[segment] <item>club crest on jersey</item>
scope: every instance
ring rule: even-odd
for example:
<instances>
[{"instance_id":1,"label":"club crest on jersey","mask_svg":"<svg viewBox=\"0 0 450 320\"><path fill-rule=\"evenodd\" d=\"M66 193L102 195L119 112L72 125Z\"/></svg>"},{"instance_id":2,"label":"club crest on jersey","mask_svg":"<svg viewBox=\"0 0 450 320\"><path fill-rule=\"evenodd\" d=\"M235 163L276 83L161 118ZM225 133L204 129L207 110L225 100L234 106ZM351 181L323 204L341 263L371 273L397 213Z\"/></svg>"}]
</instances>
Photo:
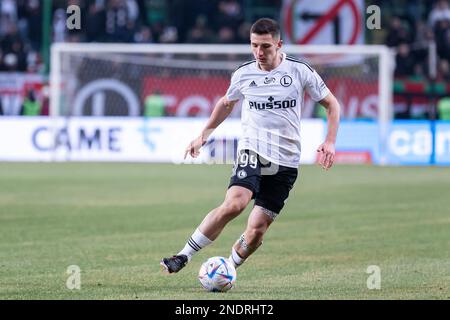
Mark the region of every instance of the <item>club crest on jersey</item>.
<instances>
[{"instance_id":1,"label":"club crest on jersey","mask_svg":"<svg viewBox=\"0 0 450 320\"><path fill-rule=\"evenodd\" d=\"M264 84L275 83L275 79L276 80L274 77L265 77Z\"/></svg>"},{"instance_id":2,"label":"club crest on jersey","mask_svg":"<svg viewBox=\"0 0 450 320\"><path fill-rule=\"evenodd\" d=\"M281 85L285 87L289 87L292 83L292 78L288 75L284 75L280 80Z\"/></svg>"},{"instance_id":3,"label":"club crest on jersey","mask_svg":"<svg viewBox=\"0 0 450 320\"><path fill-rule=\"evenodd\" d=\"M239 179L243 179L243 178L247 177L247 174L245 170L241 170L237 172L237 176Z\"/></svg>"}]
</instances>

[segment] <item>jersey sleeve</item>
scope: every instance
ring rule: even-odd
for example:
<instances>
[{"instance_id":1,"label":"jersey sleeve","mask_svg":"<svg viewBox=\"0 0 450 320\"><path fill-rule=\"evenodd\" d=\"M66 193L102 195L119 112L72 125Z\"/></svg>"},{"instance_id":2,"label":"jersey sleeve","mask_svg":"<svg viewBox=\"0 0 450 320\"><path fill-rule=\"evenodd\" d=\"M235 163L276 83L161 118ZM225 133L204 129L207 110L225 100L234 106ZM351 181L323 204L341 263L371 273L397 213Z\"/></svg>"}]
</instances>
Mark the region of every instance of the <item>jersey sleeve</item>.
<instances>
[{"instance_id":1,"label":"jersey sleeve","mask_svg":"<svg viewBox=\"0 0 450 320\"><path fill-rule=\"evenodd\" d=\"M234 72L231 78L230 85L226 93L226 98L231 101L239 100L243 98L244 97L240 89L240 73L238 72Z\"/></svg>"},{"instance_id":2,"label":"jersey sleeve","mask_svg":"<svg viewBox=\"0 0 450 320\"><path fill-rule=\"evenodd\" d=\"M323 80L317 72L313 69L309 69L303 74L305 75L305 79L304 86L306 90L312 99L317 102L325 98L330 92L330 91Z\"/></svg>"}]
</instances>

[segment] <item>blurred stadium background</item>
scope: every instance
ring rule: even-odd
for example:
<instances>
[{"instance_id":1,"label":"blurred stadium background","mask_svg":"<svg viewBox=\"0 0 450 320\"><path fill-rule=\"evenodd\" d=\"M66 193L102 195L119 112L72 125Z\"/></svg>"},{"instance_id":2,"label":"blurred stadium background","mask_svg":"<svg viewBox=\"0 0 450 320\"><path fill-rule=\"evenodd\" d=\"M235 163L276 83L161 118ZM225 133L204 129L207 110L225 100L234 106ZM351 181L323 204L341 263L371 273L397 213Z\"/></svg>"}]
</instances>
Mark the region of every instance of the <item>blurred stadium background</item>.
<instances>
[{"instance_id":1,"label":"blurred stadium background","mask_svg":"<svg viewBox=\"0 0 450 320\"><path fill-rule=\"evenodd\" d=\"M445 121L450 120L449 83L450 38L448 1L324 1L313 6L311 1L267 1L261 0L221 1L131 0L101 1L24 1L2 0L0 10L0 112L2 116L2 136L14 135L16 140L3 143L0 160L125 160L144 161L166 161L172 157L159 155L151 136L158 140L158 130L144 122L141 137L148 149L135 145L131 148L104 150L101 128L92 127L86 132L66 134L65 129L58 136L59 125L53 124L52 131L56 136L56 146L48 135L49 115L56 117L99 116L110 122L112 117L139 117L162 120L164 124L183 119L191 123L209 115L214 103L227 87L230 74L236 65L250 58L245 49L251 24L257 18L267 16L281 20L284 43L292 45L310 45L355 46L342 54L331 54L328 47L314 51L291 50L292 54L308 60L317 68L342 104L342 126L337 147L338 161L383 164L450 164L449 127ZM379 45L387 47L391 56L381 62L379 56L359 55L356 46ZM323 108L308 100L302 114L306 121L324 118ZM372 15L365 10L371 5L377 5L381 11L381 29L369 29L365 23ZM70 14L65 12L70 5L79 6L81 28L70 30L65 24ZM51 45L61 47L50 60ZM237 107L232 117L239 120L240 111ZM115 137L117 131L126 130L119 125L111 134ZM32 122L28 116L43 116ZM68 148L71 142L80 148ZM382 67L386 74L379 78ZM229 141L237 137L222 137ZM56 78L51 81L51 70Z\"/></svg>"},{"instance_id":2,"label":"blurred stadium background","mask_svg":"<svg viewBox=\"0 0 450 320\"><path fill-rule=\"evenodd\" d=\"M450 11L449 0L372 0L97 0L0 0L0 217L0 299L43 298L179 299L208 298L197 290L196 263L187 267L186 274L191 277L161 278L158 269L158 259L178 249L206 212L222 200L231 166L178 166L186 144L201 130L217 99L226 91L232 70L251 57L248 42L250 24L260 16L280 20L286 51L312 62L342 104L342 121L337 142L336 167L326 175L315 167L315 149L326 131L324 108L306 98L303 116L302 162L305 167L278 227L269 232L266 250L255 256L238 274L238 289L227 296L235 299L256 298L270 299L347 298L450 299L449 217L447 191L450 178ZM205 147L201 158L187 163L231 163L239 134L240 107L236 109ZM224 256L245 223L245 215L237 219L216 245L200 254L201 260L220 251ZM375 263L386 274L381 292L367 291L365 269ZM78 264L84 273L83 289L75 293L66 288L66 266ZM81 29L67 28L67 8L72 5L80 6ZM367 22L374 11L366 11L372 4L381 8L381 28L371 28ZM269 280L260 285L258 275L250 271L257 268ZM300 270L285 265L292 261Z\"/></svg>"}]
</instances>

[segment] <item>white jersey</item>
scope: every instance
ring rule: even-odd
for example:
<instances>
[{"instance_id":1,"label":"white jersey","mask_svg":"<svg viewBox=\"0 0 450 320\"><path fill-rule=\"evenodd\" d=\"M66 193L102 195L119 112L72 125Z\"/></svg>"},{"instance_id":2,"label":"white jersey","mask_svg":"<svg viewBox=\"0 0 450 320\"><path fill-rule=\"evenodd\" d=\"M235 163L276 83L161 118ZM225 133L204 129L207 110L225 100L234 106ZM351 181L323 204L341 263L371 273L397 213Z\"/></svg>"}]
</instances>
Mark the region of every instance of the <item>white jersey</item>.
<instances>
[{"instance_id":1,"label":"white jersey","mask_svg":"<svg viewBox=\"0 0 450 320\"><path fill-rule=\"evenodd\" d=\"M326 97L330 91L316 71L304 62L282 53L282 61L278 67L270 71L264 71L259 68L255 60L243 64L235 70L232 76L230 85L225 96L231 101L244 99L242 105L242 136L238 144L238 150L248 149L254 151L270 161L283 166L297 168L299 164L301 151L300 138L300 121L305 89L314 101L319 101Z\"/></svg>"}]
</instances>

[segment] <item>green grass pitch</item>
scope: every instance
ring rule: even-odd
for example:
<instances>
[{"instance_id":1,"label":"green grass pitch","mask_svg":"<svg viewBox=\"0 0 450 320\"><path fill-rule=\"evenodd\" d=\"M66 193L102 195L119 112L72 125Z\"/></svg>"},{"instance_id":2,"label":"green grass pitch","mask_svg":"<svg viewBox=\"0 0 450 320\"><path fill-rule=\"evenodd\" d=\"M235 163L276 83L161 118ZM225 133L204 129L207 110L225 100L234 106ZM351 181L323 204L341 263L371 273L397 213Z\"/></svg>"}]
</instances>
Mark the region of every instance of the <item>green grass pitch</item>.
<instances>
[{"instance_id":1,"label":"green grass pitch","mask_svg":"<svg viewBox=\"0 0 450 320\"><path fill-rule=\"evenodd\" d=\"M238 270L236 288L224 294L203 292L197 277L200 264L210 256L229 256L231 246L244 229L251 205L238 218L230 223L216 241L193 258L192 262L178 274L166 275L160 271L159 260L163 257L178 252L207 212L223 201L231 170L230 165L171 165L167 164L71 163L0 163L0 299L450 299L450 168L350 166L337 165L328 172L316 166L300 167L299 178L282 213L266 235L263 246ZM78 265L81 270L81 290L69 290L66 286L69 265ZM380 268L381 290L367 288L367 268L373 264Z\"/></svg>"}]
</instances>

